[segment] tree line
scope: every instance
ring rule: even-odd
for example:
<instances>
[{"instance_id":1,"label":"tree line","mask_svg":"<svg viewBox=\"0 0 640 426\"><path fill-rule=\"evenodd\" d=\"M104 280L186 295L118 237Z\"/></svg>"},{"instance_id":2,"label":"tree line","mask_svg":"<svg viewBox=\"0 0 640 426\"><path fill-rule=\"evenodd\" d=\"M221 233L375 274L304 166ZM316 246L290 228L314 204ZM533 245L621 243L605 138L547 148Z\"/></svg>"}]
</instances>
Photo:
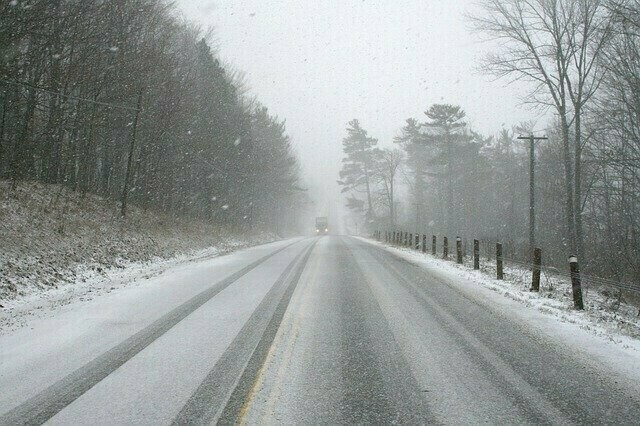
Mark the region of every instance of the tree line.
<instances>
[{"instance_id":1,"label":"tree line","mask_svg":"<svg viewBox=\"0 0 640 426\"><path fill-rule=\"evenodd\" d=\"M167 212L177 217L187 215L227 226L273 229L283 225L282 204L294 208L302 202L298 164L283 122L250 96L238 73L223 65L208 41L209 37L196 26L182 18L168 0L16 0L0 2L0 178L10 181L13 186L28 180L61 185L74 191L93 193L120 201L123 216L129 201L144 208Z\"/></svg>"},{"instance_id":2,"label":"tree line","mask_svg":"<svg viewBox=\"0 0 640 426\"><path fill-rule=\"evenodd\" d=\"M405 196L390 201L384 197L364 198L363 193L384 193L392 174L381 172L377 142L363 130L353 131L353 121L349 124L347 137L343 142L345 157L340 182L349 197L348 206L363 216L370 227L404 226L443 235L499 240L509 244L515 257L528 261L529 163L528 143L516 136L547 135L549 140L536 142L535 157L536 165L537 245L543 248L547 263L563 264L569 255L578 255L587 271L621 280L638 281L640 275L640 0L483 0L483 13L471 17L475 30L500 42L500 48L488 56L482 66L486 72L498 77L530 82L531 91L522 95L528 104L553 113L553 120L541 131L532 123L520 123L486 137L471 129L461 106L445 104L430 105L422 119L409 118L394 141L401 150L403 159L399 175Z\"/></svg>"}]
</instances>

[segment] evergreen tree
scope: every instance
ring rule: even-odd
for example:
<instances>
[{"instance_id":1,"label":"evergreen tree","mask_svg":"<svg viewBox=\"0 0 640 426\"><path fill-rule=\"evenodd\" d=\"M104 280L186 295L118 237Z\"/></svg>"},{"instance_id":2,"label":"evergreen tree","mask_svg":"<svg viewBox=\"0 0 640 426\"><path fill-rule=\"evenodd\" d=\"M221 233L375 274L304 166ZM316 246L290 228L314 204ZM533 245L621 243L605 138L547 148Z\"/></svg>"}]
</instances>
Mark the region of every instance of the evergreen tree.
<instances>
[{"instance_id":1,"label":"evergreen tree","mask_svg":"<svg viewBox=\"0 0 640 426\"><path fill-rule=\"evenodd\" d=\"M443 185L441 187L443 191L445 201L443 214L441 218L445 233L460 231L460 213L456 210L457 206L454 203L454 183L462 163L455 157L472 138L468 132L467 125L464 119L466 114L460 107L448 104L433 104L425 113L428 119L423 125L427 131L423 140L431 151L430 166L434 168Z\"/></svg>"},{"instance_id":2,"label":"evergreen tree","mask_svg":"<svg viewBox=\"0 0 640 426\"><path fill-rule=\"evenodd\" d=\"M358 120L354 119L349 122L346 130L348 135L343 140L343 151L345 155L342 161L343 165L342 169L339 174L340 178L338 182L342 187L342 193L350 193L352 198L358 198L358 195L364 193L365 201L365 217L368 223L374 220L373 198L372 193L374 182L374 172L376 168L376 161L379 155L376 147L378 140L368 136L367 131L362 128ZM348 206L353 209L355 207L360 208L358 203L352 200Z\"/></svg>"},{"instance_id":3,"label":"evergreen tree","mask_svg":"<svg viewBox=\"0 0 640 426\"><path fill-rule=\"evenodd\" d=\"M394 142L400 144L406 153L406 163L410 174L407 178L407 183L411 197L410 204L413 206L415 215L415 227L418 228L426 226L425 219L429 214L425 200L425 196L427 193L428 170L426 166L428 164L429 152L424 140L425 136L422 132L420 123L415 118L409 118L401 130L400 135L395 138Z\"/></svg>"}]
</instances>

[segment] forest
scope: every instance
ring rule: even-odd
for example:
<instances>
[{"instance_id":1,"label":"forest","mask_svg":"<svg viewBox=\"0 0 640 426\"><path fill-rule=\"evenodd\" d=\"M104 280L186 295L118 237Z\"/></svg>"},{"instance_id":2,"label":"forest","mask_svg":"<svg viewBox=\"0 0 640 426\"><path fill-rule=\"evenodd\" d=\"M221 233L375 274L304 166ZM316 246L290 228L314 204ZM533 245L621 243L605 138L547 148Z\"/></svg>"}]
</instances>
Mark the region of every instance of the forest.
<instances>
[{"instance_id":1,"label":"forest","mask_svg":"<svg viewBox=\"0 0 640 426\"><path fill-rule=\"evenodd\" d=\"M640 6L639 0L583 1L578 0L552 1L487 0L480 2L485 14L469 17L477 34L500 42L500 48L485 58L479 69L506 82L527 81L532 89L523 96L526 105L553 116L549 123L523 122L497 129L494 135L482 135L469 126L463 106L442 103L426 106L423 117L407 119L394 140L381 145L356 119L348 123L343 144L344 160L339 180L349 206L371 229L406 230L435 235L504 243L508 258L529 262L530 154L529 141L518 137L547 137L535 141L535 245L543 249L545 264L565 267L568 256L577 254L585 271L619 282L637 282L640 278Z\"/></svg>"},{"instance_id":2,"label":"forest","mask_svg":"<svg viewBox=\"0 0 640 426\"><path fill-rule=\"evenodd\" d=\"M70 192L95 194L117 202L121 215L126 216L128 203L180 217L197 218L215 225L243 229L275 230L288 224L287 214L307 201L300 183L299 165L283 122L250 94L241 73L222 63L213 46L213 36L181 17L171 2L154 0L14 0L0 2L0 179L10 182L8 191L27 180L57 185Z\"/></svg>"}]
</instances>

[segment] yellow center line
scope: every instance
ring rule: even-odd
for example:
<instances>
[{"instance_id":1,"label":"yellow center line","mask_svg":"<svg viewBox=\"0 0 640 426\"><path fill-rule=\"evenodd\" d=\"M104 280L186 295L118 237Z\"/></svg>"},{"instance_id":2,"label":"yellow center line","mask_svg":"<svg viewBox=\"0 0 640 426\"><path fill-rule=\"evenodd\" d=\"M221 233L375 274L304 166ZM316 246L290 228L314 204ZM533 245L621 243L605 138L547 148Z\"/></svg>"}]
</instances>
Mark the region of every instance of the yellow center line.
<instances>
[{"instance_id":1,"label":"yellow center line","mask_svg":"<svg viewBox=\"0 0 640 426\"><path fill-rule=\"evenodd\" d=\"M262 387L269 366L272 362L276 362L276 351L279 346L285 348L280 357L280 364L276 374L275 382L267 400L267 408L263 414L263 421L273 411L285 373L291 362L295 344L298 341L300 316L298 310L294 310L293 307L298 306L303 306L308 303L309 295L307 281L304 277L308 271L310 276L317 275L311 271L317 268L317 264L312 257L306 267L306 271L300 280L301 282L295 292L291 302L288 307L280 327L255 378L242 406L238 415L237 423L243 425L247 423L247 414L249 413L253 400ZM302 299L300 303L296 303L296 299Z\"/></svg>"}]
</instances>

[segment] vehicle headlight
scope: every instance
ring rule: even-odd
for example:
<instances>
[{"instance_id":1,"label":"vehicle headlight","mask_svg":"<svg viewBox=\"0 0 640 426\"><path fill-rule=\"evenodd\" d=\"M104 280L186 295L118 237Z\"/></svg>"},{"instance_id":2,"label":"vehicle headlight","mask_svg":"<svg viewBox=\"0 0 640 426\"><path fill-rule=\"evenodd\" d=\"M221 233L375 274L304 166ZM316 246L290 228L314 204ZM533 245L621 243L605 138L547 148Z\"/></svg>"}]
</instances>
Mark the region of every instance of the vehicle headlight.
<instances>
[{"instance_id":1,"label":"vehicle headlight","mask_svg":"<svg viewBox=\"0 0 640 426\"><path fill-rule=\"evenodd\" d=\"M328 232L328 228L325 228L325 232Z\"/></svg>"}]
</instances>

